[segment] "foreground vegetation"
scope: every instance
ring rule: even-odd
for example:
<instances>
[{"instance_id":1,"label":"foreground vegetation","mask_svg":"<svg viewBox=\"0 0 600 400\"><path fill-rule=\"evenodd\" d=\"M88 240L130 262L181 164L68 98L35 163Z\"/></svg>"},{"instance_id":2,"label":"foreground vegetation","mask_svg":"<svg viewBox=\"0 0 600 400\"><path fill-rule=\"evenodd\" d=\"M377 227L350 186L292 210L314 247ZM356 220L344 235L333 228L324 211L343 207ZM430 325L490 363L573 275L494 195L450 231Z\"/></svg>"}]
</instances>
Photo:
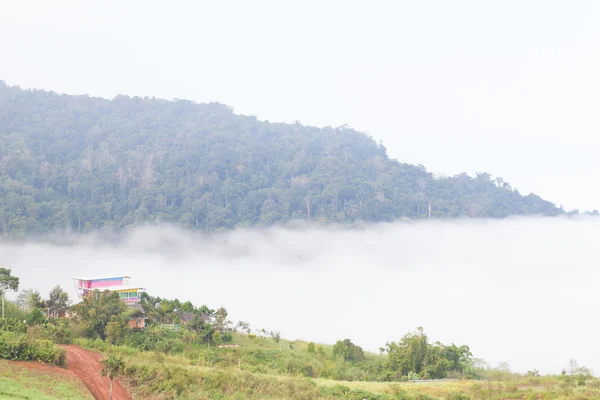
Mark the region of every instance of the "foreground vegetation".
<instances>
[{"instance_id":1,"label":"foreground vegetation","mask_svg":"<svg viewBox=\"0 0 600 400\"><path fill-rule=\"evenodd\" d=\"M155 397L165 399L177 398L194 399L384 399L454 400L481 399L494 400L517 399L529 400L538 399L600 399L600 381L584 368L570 366L561 376L539 376L535 370L525 374L515 374L505 369L483 368L478 370L479 378L437 381L392 382L388 381L342 380L319 378L311 378L292 372L281 372L269 365L258 355L264 350L277 350L273 341L267 338L238 349L216 349L199 354L182 353L173 355L158 352L142 351L126 346L110 346L99 340L77 340L77 344L88 349L116 354L124 359L127 366L123 378L138 398ZM294 350L282 350L282 358L291 361L305 354L311 343L281 341L285 344L295 343ZM233 342L247 342L247 335L235 334ZM323 346L325 352L332 351L333 346ZM376 359L386 356L368 355Z\"/></svg>"},{"instance_id":2,"label":"foreground vegetation","mask_svg":"<svg viewBox=\"0 0 600 400\"><path fill-rule=\"evenodd\" d=\"M103 373L124 383L136 398L169 399L403 399L426 400L433 399L456 400L479 399L600 399L600 383L587 368L579 366L574 362L559 376L541 376L534 370L525 375L511 374L507 367L495 368L484 367L473 358L468 347L431 342L422 328L402 336L399 340L386 343L379 354L368 353L349 339L342 339L333 345L326 345L281 339L278 332L253 329L245 322L231 323L225 308L212 309L183 302L144 295L141 304L148 322L144 330L128 328L127 321L132 317L141 317L121 303L117 293L99 292L77 304L68 307L71 317L63 318L60 310L71 302L61 288L55 288L46 300L34 290L22 291L20 307L11 303L7 305L7 316L0 322L0 358L16 360L34 360L64 365L64 354L55 344L74 343L84 348L105 353ZM6 281L12 282L12 291L16 289L9 270L2 270ZM43 315L38 304L51 305Z\"/></svg>"},{"instance_id":3,"label":"foreground vegetation","mask_svg":"<svg viewBox=\"0 0 600 400\"><path fill-rule=\"evenodd\" d=\"M384 146L367 135L344 126L319 128L294 124L272 123L234 114L226 105L119 96L112 101L84 96L72 96L8 86L0 80L0 234L16 236L65 229L82 231L118 229L135 224L160 221L205 231L244 226L281 224L294 219L351 224L362 221L391 221L401 218L499 217L536 214L553 215L564 213L560 208L534 194L523 196L502 179L483 172L474 177L463 174L451 177L435 177L422 166L409 165L389 158Z\"/></svg>"},{"instance_id":4,"label":"foreground vegetation","mask_svg":"<svg viewBox=\"0 0 600 400\"><path fill-rule=\"evenodd\" d=\"M89 392L85 386L77 379L73 377L68 377L50 370L51 369L35 370L1 360L0 361L0 399L5 400L9 400L13 399L18 400L28 399L35 400L92 400L93 396Z\"/></svg>"}]
</instances>

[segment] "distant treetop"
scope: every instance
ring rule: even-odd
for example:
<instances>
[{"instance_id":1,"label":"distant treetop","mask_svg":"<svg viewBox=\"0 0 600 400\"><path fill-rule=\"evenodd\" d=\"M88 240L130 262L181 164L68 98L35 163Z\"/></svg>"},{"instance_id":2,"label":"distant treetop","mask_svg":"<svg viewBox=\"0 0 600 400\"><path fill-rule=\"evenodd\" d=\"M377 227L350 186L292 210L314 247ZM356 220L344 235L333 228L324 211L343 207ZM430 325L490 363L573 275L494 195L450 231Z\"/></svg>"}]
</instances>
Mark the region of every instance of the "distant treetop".
<instances>
[{"instance_id":1,"label":"distant treetop","mask_svg":"<svg viewBox=\"0 0 600 400\"><path fill-rule=\"evenodd\" d=\"M150 98L119 96L112 100L11 87L0 81L0 234L17 236L66 229L85 232L97 229L117 229L144 222L169 222L193 229L209 231L246 226L268 226L298 219L327 223L353 224L357 222L393 221L401 218L424 219L443 219L463 216L500 218L512 215L557 215L564 211L534 194L524 196L502 179L483 172L472 178L466 174L436 178L423 167L398 162L389 158L383 145L375 142L372 137L345 126L319 128L298 124L272 123L234 114L231 108L218 103L200 104L184 100L169 101Z\"/></svg>"}]
</instances>

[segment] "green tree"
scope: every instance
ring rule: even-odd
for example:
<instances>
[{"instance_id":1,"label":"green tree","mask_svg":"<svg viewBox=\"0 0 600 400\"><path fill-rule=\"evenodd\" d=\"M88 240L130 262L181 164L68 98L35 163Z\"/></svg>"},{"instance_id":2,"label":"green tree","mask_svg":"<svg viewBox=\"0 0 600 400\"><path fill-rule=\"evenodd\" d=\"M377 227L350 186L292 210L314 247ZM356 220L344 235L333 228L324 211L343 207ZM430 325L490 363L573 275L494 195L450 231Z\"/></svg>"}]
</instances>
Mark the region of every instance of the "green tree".
<instances>
[{"instance_id":1,"label":"green tree","mask_svg":"<svg viewBox=\"0 0 600 400\"><path fill-rule=\"evenodd\" d=\"M101 360L103 367L100 373L102 377L109 377L110 381L109 400L112 400L113 388L113 381L124 372L125 368L125 364L122 358L116 356L111 354L105 359Z\"/></svg>"},{"instance_id":2,"label":"green tree","mask_svg":"<svg viewBox=\"0 0 600 400\"><path fill-rule=\"evenodd\" d=\"M222 344L223 342L222 335L219 331L215 331L212 335L212 339L215 344L218 345Z\"/></svg>"},{"instance_id":3,"label":"green tree","mask_svg":"<svg viewBox=\"0 0 600 400\"><path fill-rule=\"evenodd\" d=\"M46 327L49 331L51 336L51 340L55 343L62 344L70 344L72 340L72 332L70 326L70 321L65 318L60 318L47 323Z\"/></svg>"},{"instance_id":4,"label":"green tree","mask_svg":"<svg viewBox=\"0 0 600 400\"><path fill-rule=\"evenodd\" d=\"M270 333L271 338L272 338L275 343L279 343L281 339L281 335L279 331L274 331Z\"/></svg>"},{"instance_id":5,"label":"green tree","mask_svg":"<svg viewBox=\"0 0 600 400\"><path fill-rule=\"evenodd\" d=\"M190 301L188 301L182 304L181 305L181 311L191 313L195 311L195 309L193 305Z\"/></svg>"},{"instance_id":6,"label":"green tree","mask_svg":"<svg viewBox=\"0 0 600 400\"><path fill-rule=\"evenodd\" d=\"M315 353L316 349L315 348L315 344L311 342L311 343L308 344L308 349L307 349L309 353Z\"/></svg>"},{"instance_id":7,"label":"green tree","mask_svg":"<svg viewBox=\"0 0 600 400\"><path fill-rule=\"evenodd\" d=\"M40 325L45 323L46 319L42 311L38 308L34 308L26 317L26 321L29 326L36 325Z\"/></svg>"},{"instance_id":8,"label":"green tree","mask_svg":"<svg viewBox=\"0 0 600 400\"><path fill-rule=\"evenodd\" d=\"M105 340L110 344L116 344L121 342L125 334L126 326L125 328L124 319L117 316L111 316L110 321L106 324L105 331Z\"/></svg>"},{"instance_id":9,"label":"green tree","mask_svg":"<svg viewBox=\"0 0 600 400\"><path fill-rule=\"evenodd\" d=\"M0 268L0 294L4 294L5 292L10 290L17 292L19 285L19 278L11 275L11 269Z\"/></svg>"},{"instance_id":10,"label":"green tree","mask_svg":"<svg viewBox=\"0 0 600 400\"><path fill-rule=\"evenodd\" d=\"M17 299L16 304L20 307L26 311L29 311L35 308L44 308L44 303L39 292L32 289L22 290Z\"/></svg>"},{"instance_id":11,"label":"green tree","mask_svg":"<svg viewBox=\"0 0 600 400\"><path fill-rule=\"evenodd\" d=\"M2 317L4 318L5 313L4 296L6 291L10 290L15 292L18 290L19 282L19 278L11 275L11 269L0 268L0 295L2 303Z\"/></svg>"},{"instance_id":12,"label":"green tree","mask_svg":"<svg viewBox=\"0 0 600 400\"><path fill-rule=\"evenodd\" d=\"M342 358L345 361L362 361L364 358L364 354L363 349L359 346L356 345L349 339L342 340L337 341L333 349L333 356Z\"/></svg>"},{"instance_id":13,"label":"green tree","mask_svg":"<svg viewBox=\"0 0 600 400\"><path fill-rule=\"evenodd\" d=\"M51 318L57 318L68 309L71 303L68 293L63 290L58 284L50 292L47 300L46 301L46 305L49 310Z\"/></svg>"},{"instance_id":14,"label":"green tree","mask_svg":"<svg viewBox=\"0 0 600 400\"><path fill-rule=\"evenodd\" d=\"M187 328L197 333L201 332L207 325L209 325L206 321L204 316L202 315L195 314L192 318L187 324Z\"/></svg>"},{"instance_id":15,"label":"green tree","mask_svg":"<svg viewBox=\"0 0 600 400\"><path fill-rule=\"evenodd\" d=\"M75 314L75 317L81 325L84 335L89 338L98 338L105 339L106 327L109 322L117 320L121 326L126 325L128 319L127 306L121 301L117 292L111 292L107 291L101 292L97 290L86 297L72 308Z\"/></svg>"},{"instance_id":16,"label":"green tree","mask_svg":"<svg viewBox=\"0 0 600 400\"><path fill-rule=\"evenodd\" d=\"M317 350L317 354L321 357L324 357L325 355L325 354L324 350L322 346L318 346Z\"/></svg>"},{"instance_id":17,"label":"green tree","mask_svg":"<svg viewBox=\"0 0 600 400\"><path fill-rule=\"evenodd\" d=\"M450 371L454 371L461 374L470 363L471 357L471 352L467 346L457 346L453 344L449 346L445 346L438 342L434 344L430 344L427 337L424 332L422 327L418 327L416 332L409 333L403 336L399 342L387 342L385 350L388 356L385 362L385 367L389 374L389 379L399 379L400 377L414 374L426 378L445 378Z\"/></svg>"},{"instance_id":18,"label":"green tree","mask_svg":"<svg viewBox=\"0 0 600 400\"><path fill-rule=\"evenodd\" d=\"M223 306L216 311L214 321L214 327L217 331L224 332L227 328L229 324L227 320L228 315L227 311Z\"/></svg>"},{"instance_id":19,"label":"green tree","mask_svg":"<svg viewBox=\"0 0 600 400\"><path fill-rule=\"evenodd\" d=\"M207 342L207 347L210 346L210 340L214 332L216 332L214 328L211 324L205 324L201 329L199 332L200 337Z\"/></svg>"},{"instance_id":20,"label":"green tree","mask_svg":"<svg viewBox=\"0 0 600 400\"><path fill-rule=\"evenodd\" d=\"M0 234L16 236L66 229L81 231L101 229L106 241L111 240L114 232L136 223L164 221L179 224L190 229L212 231L243 226L282 224L295 219L304 219L317 223L333 222L351 224L362 221L376 222L411 218L418 219L453 218L462 216L503 218L512 215L558 215L566 212L534 194L522 195L501 178L492 179L491 174L479 173L472 177L465 173L449 177L436 177L422 166L402 163L390 158L384 146L368 135L345 126L320 128L295 124L273 123L235 114L226 105L120 97L110 100L83 96L70 96L9 86L0 81L1 120L0 127Z\"/></svg>"}]
</instances>

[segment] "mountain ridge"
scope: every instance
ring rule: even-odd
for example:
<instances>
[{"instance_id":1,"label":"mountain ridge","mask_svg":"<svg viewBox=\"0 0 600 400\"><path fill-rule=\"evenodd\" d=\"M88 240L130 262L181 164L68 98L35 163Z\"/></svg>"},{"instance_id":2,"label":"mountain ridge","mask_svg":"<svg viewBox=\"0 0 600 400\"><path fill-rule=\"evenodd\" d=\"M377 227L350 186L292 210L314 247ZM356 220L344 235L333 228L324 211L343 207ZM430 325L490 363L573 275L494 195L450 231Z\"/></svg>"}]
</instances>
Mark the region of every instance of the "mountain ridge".
<instances>
[{"instance_id":1,"label":"mountain ridge","mask_svg":"<svg viewBox=\"0 0 600 400\"><path fill-rule=\"evenodd\" d=\"M512 215L559 215L563 210L534 194L523 196L500 178L493 179L487 172L471 177L464 173L449 177L436 177L423 166L403 163L389 157L386 148L368 135L345 126L321 128L310 126L262 121L253 116L236 115L232 108L220 103L197 103L192 101L118 96L111 100L83 95L74 96L42 90L25 90L0 82L0 231L7 236L68 228L81 232L110 227L117 229L149 221L165 221L193 229L211 231L246 226L268 226L296 219L341 223L393 221L403 218L440 219L464 216L501 218Z\"/></svg>"}]
</instances>

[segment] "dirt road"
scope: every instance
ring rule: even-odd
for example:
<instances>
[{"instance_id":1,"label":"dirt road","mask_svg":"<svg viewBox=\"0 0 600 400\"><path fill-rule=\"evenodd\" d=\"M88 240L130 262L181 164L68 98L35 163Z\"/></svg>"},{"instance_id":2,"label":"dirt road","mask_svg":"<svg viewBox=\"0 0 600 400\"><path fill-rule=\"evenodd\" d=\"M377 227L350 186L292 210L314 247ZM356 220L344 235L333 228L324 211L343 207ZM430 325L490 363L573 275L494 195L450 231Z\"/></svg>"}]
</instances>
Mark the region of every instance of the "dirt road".
<instances>
[{"instance_id":1,"label":"dirt road","mask_svg":"<svg viewBox=\"0 0 600 400\"><path fill-rule=\"evenodd\" d=\"M103 365L99 362L101 358L101 354L85 350L77 346L69 345L65 345L60 347L66 348L67 354L67 369L73 372L77 377L83 381L86 386L90 391L96 400L109 400L109 394L110 380L106 377L101 377L100 372ZM128 400L131 398L127 392L116 379L113 385L113 400Z\"/></svg>"}]
</instances>

